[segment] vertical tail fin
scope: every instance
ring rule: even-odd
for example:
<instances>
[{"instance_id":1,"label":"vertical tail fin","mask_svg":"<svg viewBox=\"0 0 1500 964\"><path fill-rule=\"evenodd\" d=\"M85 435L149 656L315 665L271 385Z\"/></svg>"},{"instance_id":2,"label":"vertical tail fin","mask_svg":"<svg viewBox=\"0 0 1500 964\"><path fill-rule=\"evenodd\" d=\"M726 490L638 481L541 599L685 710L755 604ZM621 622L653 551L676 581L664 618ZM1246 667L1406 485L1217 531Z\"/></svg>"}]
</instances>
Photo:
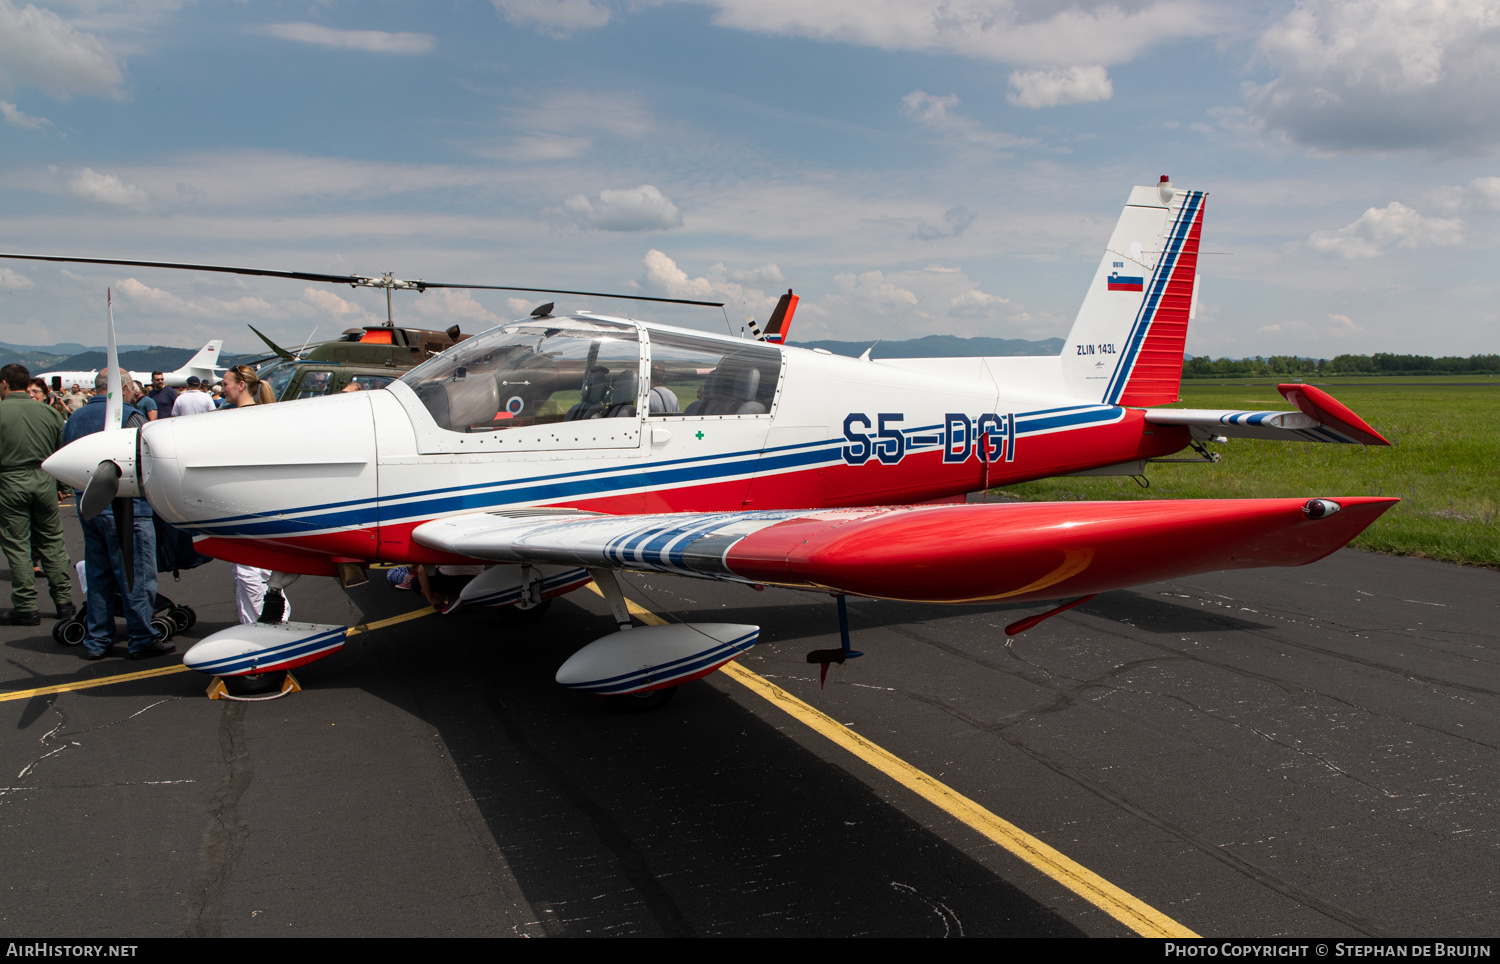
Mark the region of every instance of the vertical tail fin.
<instances>
[{"instance_id":1,"label":"vertical tail fin","mask_svg":"<svg viewBox=\"0 0 1500 964\"><path fill-rule=\"evenodd\" d=\"M784 344L786 335L800 299L789 288L786 294L782 295L767 324L764 340L771 343Z\"/></svg>"},{"instance_id":2,"label":"vertical tail fin","mask_svg":"<svg viewBox=\"0 0 1500 964\"><path fill-rule=\"evenodd\" d=\"M201 349L183 366L183 370L187 371L191 374L195 374L204 369L211 371L217 366L220 350L222 346L222 340L216 339L210 341Z\"/></svg>"},{"instance_id":3,"label":"vertical tail fin","mask_svg":"<svg viewBox=\"0 0 1500 964\"><path fill-rule=\"evenodd\" d=\"M1163 404L1178 401L1187 327L1194 308L1198 253L1206 192L1175 190L1165 175L1157 187L1134 187L1063 350L1062 365L1069 389L1077 396L1114 404L1140 406Z\"/></svg>"}]
</instances>

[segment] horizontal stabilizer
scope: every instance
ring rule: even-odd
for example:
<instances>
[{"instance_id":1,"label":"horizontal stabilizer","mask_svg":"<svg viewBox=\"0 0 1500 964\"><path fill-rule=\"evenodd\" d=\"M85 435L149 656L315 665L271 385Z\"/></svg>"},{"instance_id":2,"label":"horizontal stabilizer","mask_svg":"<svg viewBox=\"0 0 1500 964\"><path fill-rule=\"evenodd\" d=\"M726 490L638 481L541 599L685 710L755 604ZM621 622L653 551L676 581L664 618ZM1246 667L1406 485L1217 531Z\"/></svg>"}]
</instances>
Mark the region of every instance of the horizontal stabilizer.
<instances>
[{"instance_id":1,"label":"horizontal stabilizer","mask_svg":"<svg viewBox=\"0 0 1500 964\"><path fill-rule=\"evenodd\" d=\"M1203 440L1218 436L1229 438L1256 438L1287 441L1306 441L1340 443L1353 443L1355 439L1327 429L1316 419L1297 411L1261 411L1178 409L1146 409L1145 420L1150 424L1186 426L1193 430L1194 437Z\"/></svg>"},{"instance_id":2,"label":"horizontal stabilizer","mask_svg":"<svg viewBox=\"0 0 1500 964\"><path fill-rule=\"evenodd\" d=\"M1314 385L1284 384L1277 388L1300 411L1260 411L1181 409L1147 409L1143 415L1149 424L1188 426L1196 438L1205 440L1215 436L1372 445L1390 445L1388 441L1356 414Z\"/></svg>"},{"instance_id":3,"label":"horizontal stabilizer","mask_svg":"<svg viewBox=\"0 0 1500 964\"><path fill-rule=\"evenodd\" d=\"M1398 500L1371 496L1319 500L1289 499L1095 503L1017 503L627 516L518 516L482 513L439 520L419 526L412 535L421 544L471 558L651 571L913 601L956 602L1054 599L1116 589L1202 572L1311 563L1345 545Z\"/></svg>"},{"instance_id":4,"label":"horizontal stabilizer","mask_svg":"<svg viewBox=\"0 0 1500 964\"><path fill-rule=\"evenodd\" d=\"M1346 435L1358 442L1368 445L1391 445L1388 441L1351 410L1317 387L1298 383L1278 384L1278 391L1290 402L1307 415L1316 419L1326 427Z\"/></svg>"}]
</instances>

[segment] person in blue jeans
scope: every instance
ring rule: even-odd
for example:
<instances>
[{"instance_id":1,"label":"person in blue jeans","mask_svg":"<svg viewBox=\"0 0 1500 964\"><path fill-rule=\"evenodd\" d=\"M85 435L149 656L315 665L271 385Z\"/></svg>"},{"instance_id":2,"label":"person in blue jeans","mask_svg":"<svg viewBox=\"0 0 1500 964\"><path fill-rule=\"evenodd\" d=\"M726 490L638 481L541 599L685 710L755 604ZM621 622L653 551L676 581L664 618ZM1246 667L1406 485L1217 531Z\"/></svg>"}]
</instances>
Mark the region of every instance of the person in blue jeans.
<instances>
[{"instance_id":1,"label":"person in blue jeans","mask_svg":"<svg viewBox=\"0 0 1500 964\"><path fill-rule=\"evenodd\" d=\"M134 499L134 584L128 591L112 505L90 520L84 520L81 514L82 492L77 499L84 538L87 612L87 634L84 640L83 659L96 660L109 656L117 636L114 612L116 592L123 597L130 659L144 659L175 652L175 645L156 638L151 625L157 586L155 535L151 508L144 499ZM94 394L67 420L62 439L64 445L84 436L104 430L107 405L107 370L101 370L96 377ZM123 428L137 428L145 423L145 417L131 405L123 405ZM129 379L128 373L122 372L121 379Z\"/></svg>"}]
</instances>

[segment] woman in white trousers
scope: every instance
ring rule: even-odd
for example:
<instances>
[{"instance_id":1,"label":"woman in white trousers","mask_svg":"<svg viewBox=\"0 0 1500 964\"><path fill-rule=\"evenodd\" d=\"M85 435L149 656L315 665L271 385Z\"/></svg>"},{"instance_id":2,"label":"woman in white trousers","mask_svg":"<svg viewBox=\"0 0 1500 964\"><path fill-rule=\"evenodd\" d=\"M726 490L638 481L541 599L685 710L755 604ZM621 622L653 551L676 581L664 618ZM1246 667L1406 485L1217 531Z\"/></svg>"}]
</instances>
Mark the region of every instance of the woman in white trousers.
<instances>
[{"instance_id":1,"label":"woman in white trousers","mask_svg":"<svg viewBox=\"0 0 1500 964\"><path fill-rule=\"evenodd\" d=\"M241 624L256 623L260 617L271 571L243 565L234 565L234 578L237 609ZM268 403L275 400L269 386L261 382L249 366L242 365L225 372L224 383L225 409ZM288 598L283 611L283 622L290 617L290 602Z\"/></svg>"}]
</instances>

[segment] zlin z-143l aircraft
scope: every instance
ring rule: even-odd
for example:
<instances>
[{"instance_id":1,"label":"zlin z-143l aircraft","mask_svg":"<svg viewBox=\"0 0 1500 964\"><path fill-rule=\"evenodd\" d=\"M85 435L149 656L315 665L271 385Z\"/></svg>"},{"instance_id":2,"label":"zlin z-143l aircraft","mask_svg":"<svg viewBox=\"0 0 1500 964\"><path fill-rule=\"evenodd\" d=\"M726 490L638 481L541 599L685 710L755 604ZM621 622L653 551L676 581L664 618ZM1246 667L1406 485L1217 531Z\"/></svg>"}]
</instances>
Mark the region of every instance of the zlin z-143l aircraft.
<instances>
[{"instance_id":1,"label":"zlin z-143l aircraft","mask_svg":"<svg viewBox=\"0 0 1500 964\"><path fill-rule=\"evenodd\" d=\"M677 686L707 674L756 643L759 627L726 623L633 627L614 573L634 569L837 595L844 648L808 654L825 667L850 655L844 594L934 603L1061 602L1055 609L1008 626L1011 635L1098 593L1208 571L1311 563L1342 547L1398 500L1370 497L1229 500L968 504L962 497L990 487L1063 474L1141 474L1146 462L1191 447L1210 460L1202 442L1229 437L1388 445L1365 421L1314 386L1282 385L1289 411L1205 411L1159 407L1177 401L1187 326L1193 311L1205 193L1175 190L1165 177L1158 186L1133 188L1061 356L868 360L582 312L553 316L550 307L462 341L383 389L157 422L82 438L50 458L45 469L69 484L108 486L113 497L143 495L164 518L194 533L201 552L274 571L273 587L303 574L341 577L350 586L371 562L489 564L454 604L514 605L535 612L550 598L596 581L620 629L579 649L556 673L559 683L582 690L661 702ZM216 632L185 654L188 666L244 684L327 656L343 647L346 627L281 621L270 604L261 623ZM785 334L795 304L784 304L775 334Z\"/></svg>"}]
</instances>

